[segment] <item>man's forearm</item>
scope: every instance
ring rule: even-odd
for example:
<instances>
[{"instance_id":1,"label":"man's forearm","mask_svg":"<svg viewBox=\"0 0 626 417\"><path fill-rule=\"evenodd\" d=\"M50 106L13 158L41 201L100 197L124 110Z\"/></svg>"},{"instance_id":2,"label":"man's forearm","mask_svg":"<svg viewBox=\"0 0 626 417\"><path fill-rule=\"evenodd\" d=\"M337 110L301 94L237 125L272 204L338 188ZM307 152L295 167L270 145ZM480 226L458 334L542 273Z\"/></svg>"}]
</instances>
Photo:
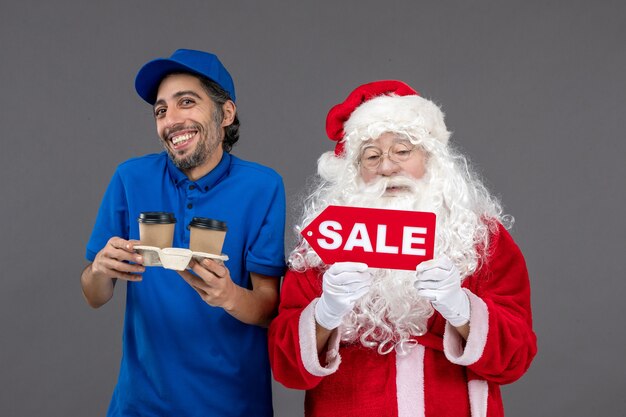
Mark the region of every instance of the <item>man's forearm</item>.
<instances>
[{"instance_id":1,"label":"man's forearm","mask_svg":"<svg viewBox=\"0 0 626 417\"><path fill-rule=\"evenodd\" d=\"M247 324L257 325L263 327L267 327L276 314L277 311L278 297L271 293L273 291L255 291L236 286L236 294L232 301L228 306L224 306L225 311L237 319Z\"/></svg>"},{"instance_id":2,"label":"man's forearm","mask_svg":"<svg viewBox=\"0 0 626 417\"><path fill-rule=\"evenodd\" d=\"M251 272L252 290L235 285L235 291L232 297L227 304L223 306L226 311L234 317L245 323L263 327L267 327L276 314L279 300L278 292L279 282L278 278L266 276Z\"/></svg>"},{"instance_id":3,"label":"man's forearm","mask_svg":"<svg viewBox=\"0 0 626 417\"><path fill-rule=\"evenodd\" d=\"M103 305L112 298L115 283L115 279L100 276L94 273L92 266L94 264L89 264L84 270L81 275L81 285L83 294L85 299L90 306L94 308L97 308Z\"/></svg>"}]
</instances>

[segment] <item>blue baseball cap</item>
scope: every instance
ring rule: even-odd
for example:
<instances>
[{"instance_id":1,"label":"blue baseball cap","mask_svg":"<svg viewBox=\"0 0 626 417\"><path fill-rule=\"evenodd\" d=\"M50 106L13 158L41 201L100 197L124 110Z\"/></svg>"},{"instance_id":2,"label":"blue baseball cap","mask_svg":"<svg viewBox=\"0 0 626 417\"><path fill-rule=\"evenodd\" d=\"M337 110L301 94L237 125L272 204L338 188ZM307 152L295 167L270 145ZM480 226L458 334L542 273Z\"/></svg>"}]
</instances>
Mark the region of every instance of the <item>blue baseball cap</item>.
<instances>
[{"instance_id":1,"label":"blue baseball cap","mask_svg":"<svg viewBox=\"0 0 626 417\"><path fill-rule=\"evenodd\" d=\"M217 56L213 54L201 51L185 49L178 49L168 58L159 58L146 63L139 71L135 79L135 88L140 97L150 104L154 106L159 85L165 76L174 72L188 72L204 76L215 82L226 91L229 93L231 99L235 102L235 90L233 81L229 73L219 60Z\"/></svg>"}]
</instances>

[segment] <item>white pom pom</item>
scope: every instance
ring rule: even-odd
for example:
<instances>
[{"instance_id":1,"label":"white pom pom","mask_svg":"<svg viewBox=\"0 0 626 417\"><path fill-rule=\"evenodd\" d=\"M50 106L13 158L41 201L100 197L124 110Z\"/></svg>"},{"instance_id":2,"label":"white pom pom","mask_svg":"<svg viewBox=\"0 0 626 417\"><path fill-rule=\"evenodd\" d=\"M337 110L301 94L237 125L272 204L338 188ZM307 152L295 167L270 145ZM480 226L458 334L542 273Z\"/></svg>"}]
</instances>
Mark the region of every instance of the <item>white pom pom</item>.
<instances>
[{"instance_id":1,"label":"white pom pom","mask_svg":"<svg viewBox=\"0 0 626 417\"><path fill-rule=\"evenodd\" d=\"M343 158L339 158L335 155L333 151L329 151L322 154L318 160L318 173L322 179L328 181L335 182L341 173L345 171L347 161Z\"/></svg>"}]
</instances>

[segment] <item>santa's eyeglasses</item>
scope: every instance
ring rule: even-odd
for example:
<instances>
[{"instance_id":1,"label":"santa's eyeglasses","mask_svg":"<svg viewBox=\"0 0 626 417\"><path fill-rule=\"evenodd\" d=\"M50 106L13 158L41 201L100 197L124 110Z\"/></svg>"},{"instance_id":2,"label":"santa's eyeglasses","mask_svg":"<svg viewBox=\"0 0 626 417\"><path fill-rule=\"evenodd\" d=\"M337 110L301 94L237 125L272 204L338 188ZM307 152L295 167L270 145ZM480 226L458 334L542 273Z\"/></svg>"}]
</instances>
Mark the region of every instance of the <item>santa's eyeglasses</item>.
<instances>
[{"instance_id":1,"label":"santa's eyeglasses","mask_svg":"<svg viewBox=\"0 0 626 417\"><path fill-rule=\"evenodd\" d=\"M379 167L386 155L391 162L398 164L406 161L410 158L413 151L415 150L416 146L403 143L397 143L390 147L388 151L383 153L381 149L374 147L366 147L361 153L359 160L359 165L370 171L376 171Z\"/></svg>"}]
</instances>

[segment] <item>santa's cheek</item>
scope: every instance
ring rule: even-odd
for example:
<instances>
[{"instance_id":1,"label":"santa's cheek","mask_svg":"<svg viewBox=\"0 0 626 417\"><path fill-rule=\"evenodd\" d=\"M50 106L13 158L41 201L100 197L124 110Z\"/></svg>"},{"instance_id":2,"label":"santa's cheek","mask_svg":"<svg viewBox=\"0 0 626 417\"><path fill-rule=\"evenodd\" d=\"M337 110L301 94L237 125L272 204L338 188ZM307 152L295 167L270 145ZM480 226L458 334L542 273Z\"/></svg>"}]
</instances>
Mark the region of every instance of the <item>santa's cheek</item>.
<instances>
[{"instance_id":1,"label":"santa's cheek","mask_svg":"<svg viewBox=\"0 0 626 417\"><path fill-rule=\"evenodd\" d=\"M377 177L377 175L376 174L361 168L360 175L361 179L365 184L369 184L373 182Z\"/></svg>"}]
</instances>

